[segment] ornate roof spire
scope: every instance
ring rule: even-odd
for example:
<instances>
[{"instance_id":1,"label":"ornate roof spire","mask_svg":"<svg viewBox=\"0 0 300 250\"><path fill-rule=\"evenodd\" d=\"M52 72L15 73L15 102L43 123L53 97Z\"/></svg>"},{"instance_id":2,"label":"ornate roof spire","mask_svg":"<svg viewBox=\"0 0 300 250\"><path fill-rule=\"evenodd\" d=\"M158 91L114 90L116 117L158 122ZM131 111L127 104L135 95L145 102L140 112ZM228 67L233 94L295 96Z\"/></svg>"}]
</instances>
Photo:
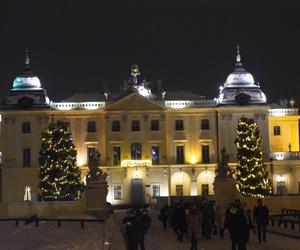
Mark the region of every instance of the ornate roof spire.
<instances>
[{"instance_id":1,"label":"ornate roof spire","mask_svg":"<svg viewBox=\"0 0 300 250\"><path fill-rule=\"evenodd\" d=\"M25 52L25 65L24 69L26 70L30 70L30 63L29 54L29 50L26 49Z\"/></svg>"},{"instance_id":2,"label":"ornate roof spire","mask_svg":"<svg viewBox=\"0 0 300 250\"><path fill-rule=\"evenodd\" d=\"M239 44L237 44L237 49L236 62L239 63L241 62L240 48Z\"/></svg>"}]
</instances>

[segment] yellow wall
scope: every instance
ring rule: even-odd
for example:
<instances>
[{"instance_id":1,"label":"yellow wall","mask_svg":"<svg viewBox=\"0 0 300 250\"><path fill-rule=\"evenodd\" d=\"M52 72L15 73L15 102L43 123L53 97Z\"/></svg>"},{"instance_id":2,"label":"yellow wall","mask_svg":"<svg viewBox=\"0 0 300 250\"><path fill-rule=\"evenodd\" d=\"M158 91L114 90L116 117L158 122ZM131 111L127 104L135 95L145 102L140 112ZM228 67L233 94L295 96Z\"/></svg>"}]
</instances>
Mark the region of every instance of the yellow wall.
<instances>
[{"instance_id":1,"label":"yellow wall","mask_svg":"<svg viewBox=\"0 0 300 250\"><path fill-rule=\"evenodd\" d=\"M290 142L292 146L291 150L294 151L299 151L299 131L298 124L299 116L269 116L269 135L270 141L269 143L271 152L285 152L289 151L288 146ZM281 135L274 135L274 126L280 126Z\"/></svg>"}]
</instances>

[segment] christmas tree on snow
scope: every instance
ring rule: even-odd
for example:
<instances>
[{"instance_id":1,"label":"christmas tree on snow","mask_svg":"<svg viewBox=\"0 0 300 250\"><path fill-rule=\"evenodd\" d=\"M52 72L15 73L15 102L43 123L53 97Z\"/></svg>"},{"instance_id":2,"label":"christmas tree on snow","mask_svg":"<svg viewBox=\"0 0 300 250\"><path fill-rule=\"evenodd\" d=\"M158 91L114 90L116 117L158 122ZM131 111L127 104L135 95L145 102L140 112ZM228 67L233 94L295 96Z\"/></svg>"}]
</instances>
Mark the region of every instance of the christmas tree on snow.
<instances>
[{"instance_id":1,"label":"christmas tree on snow","mask_svg":"<svg viewBox=\"0 0 300 250\"><path fill-rule=\"evenodd\" d=\"M245 196L256 197L266 197L271 195L272 191L272 186L271 181L268 177L268 174L266 170L266 167L263 163L263 154L261 144L261 139L262 139L259 135L259 131L258 127L256 123L253 119L243 117L238 121L237 136L235 142L237 149L237 161L236 171L237 185L239 190L241 194Z\"/></svg>"},{"instance_id":2,"label":"christmas tree on snow","mask_svg":"<svg viewBox=\"0 0 300 250\"><path fill-rule=\"evenodd\" d=\"M62 200L75 200L81 197L83 190L83 184L80 180L80 170L77 165L76 158L77 152L74 145L68 122L57 121L59 122L50 124L47 129L42 132L42 141L39 160L40 168L39 176L40 180L39 186L43 200L47 201Z\"/></svg>"}]
</instances>

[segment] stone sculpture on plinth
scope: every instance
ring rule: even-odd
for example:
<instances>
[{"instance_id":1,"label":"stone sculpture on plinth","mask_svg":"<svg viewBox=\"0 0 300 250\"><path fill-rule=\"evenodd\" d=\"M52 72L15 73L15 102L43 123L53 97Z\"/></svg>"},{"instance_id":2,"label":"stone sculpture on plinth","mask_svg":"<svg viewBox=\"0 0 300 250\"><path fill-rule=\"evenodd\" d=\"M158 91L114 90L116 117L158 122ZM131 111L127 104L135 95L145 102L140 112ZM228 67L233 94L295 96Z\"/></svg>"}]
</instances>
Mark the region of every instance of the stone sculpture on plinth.
<instances>
[{"instance_id":1,"label":"stone sculpture on plinth","mask_svg":"<svg viewBox=\"0 0 300 250\"><path fill-rule=\"evenodd\" d=\"M225 208L226 207L235 200L238 196L238 192L237 190L235 181L232 175L232 173L230 167L228 166L229 156L226 152L225 148L224 147L221 151L221 161L216 172L216 176L214 182L214 190L216 201L217 204Z\"/></svg>"},{"instance_id":2,"label":"stone sculpture on plinth","mask_svg":"<svg viewBox=\"0 0 300 250\"><path fill-rule=\"evenodd\" d=\"M89 171L86 177L86 188L85 192L86 196L86 212L89 214L99 218L107 217L108 211L106 201L106 197L108 192L108 188L106 180L106 173L99 169L100 163L100 153L97 151L92 151L89 156Z\"/></svg>"}]
</instances>

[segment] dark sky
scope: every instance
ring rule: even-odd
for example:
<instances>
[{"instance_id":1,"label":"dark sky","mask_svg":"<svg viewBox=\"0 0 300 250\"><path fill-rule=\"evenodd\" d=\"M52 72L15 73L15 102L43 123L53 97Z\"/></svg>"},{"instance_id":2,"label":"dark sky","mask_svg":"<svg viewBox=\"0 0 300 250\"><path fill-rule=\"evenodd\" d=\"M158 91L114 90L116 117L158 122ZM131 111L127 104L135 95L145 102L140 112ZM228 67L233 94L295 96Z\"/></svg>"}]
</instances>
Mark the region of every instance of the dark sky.
<instances>
[{"instance_id":1,"label":"dark sky","mask_svg":"<svg viewBox=\"0 0 300 250\"><path fill-rule=\"evenodd\" d=\"M149 78L154 74L163 81L163 87L167 90L188 89L211 98L217 96L219 86L233 69L236 43L240 44L243 64L260 84L270 101L276 101L280 98L294 97L300 102L300 8L296 6L297 1L199 1L164 1L139 0L124 1L53 0L33 1L1 0L0 5L0 95L2 99L9 89L16 74L22 71L24 62L24 49L29 48L33 71L38 75L52 100L60 100L68 97L77 92L101 91L103 81L107 80L112 88L116 88L123 80L128 78L130 64L139 64L143 75ZM109 5L101 2L111 2ZM288 3L295 2L295 6Z\"/></svg>"}]
</instances>

